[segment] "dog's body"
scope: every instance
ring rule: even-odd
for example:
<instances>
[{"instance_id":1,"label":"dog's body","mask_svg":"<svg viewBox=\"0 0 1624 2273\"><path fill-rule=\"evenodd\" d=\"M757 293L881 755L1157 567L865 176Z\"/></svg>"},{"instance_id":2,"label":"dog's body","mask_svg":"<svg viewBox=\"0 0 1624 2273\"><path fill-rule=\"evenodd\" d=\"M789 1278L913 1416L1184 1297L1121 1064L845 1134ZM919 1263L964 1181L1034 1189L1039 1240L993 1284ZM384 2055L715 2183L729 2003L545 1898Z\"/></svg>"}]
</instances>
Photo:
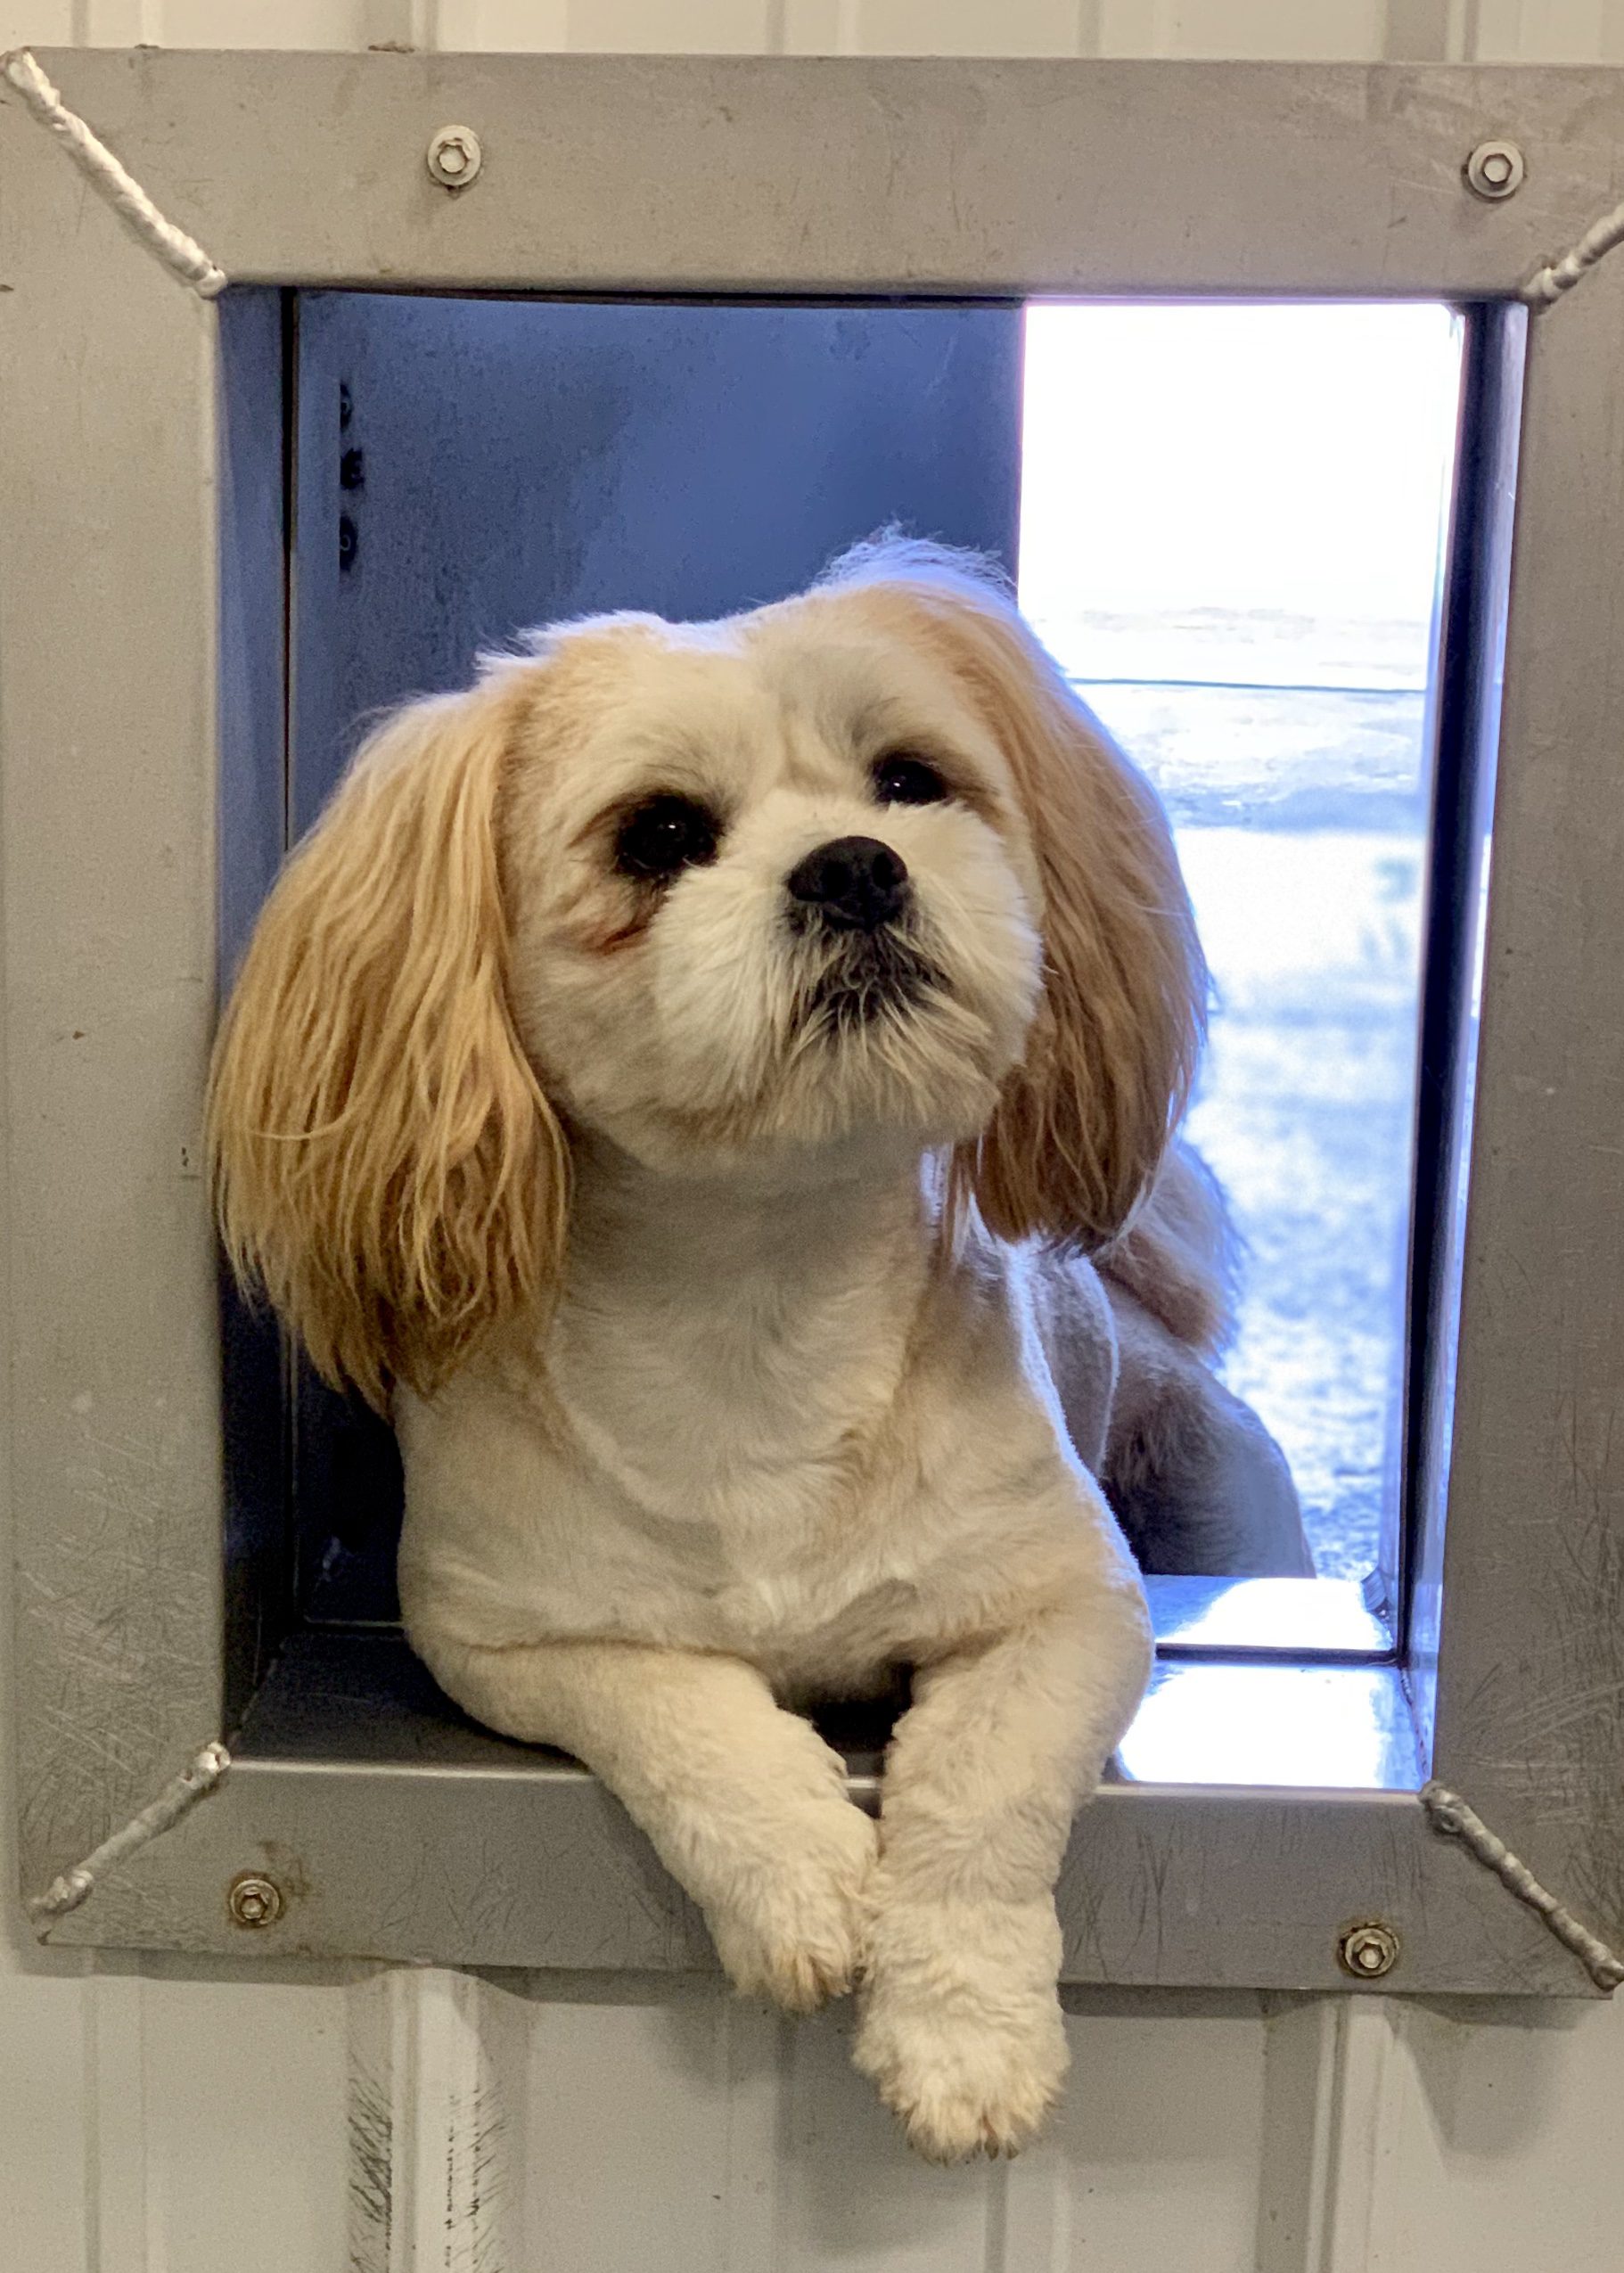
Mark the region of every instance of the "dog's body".
<instances>
[{"instance_id":1,"label":"dog's body","mask_svg":"<svg viewBox=\"0 0 1624 2273\"><path fill-rule=\"evenodd\" d=\"M1008 1252L980 1238L950 1259L928 1236L917 1189L863 1180L741 1203L731 1188L674 1194L633 1172L586 1172L576 1207L585 1255L567 1278L542 1371L514 1350L478 1358L434 1401L404 1400L399 1424L409 1487L401 1598L414 1641L444 1686L479 1718L513 1735L555 1742L601 1768L704 1910L733 1980L801 2008L849 1987L865 1945L872 1982L858 2053L931 2151L948 2155L1017 2136L1041 2113L1064 2063L1053 1984L1059 1950L1050 1890L1073 1813L1136 1707L1149 1665L1144 1610L1130 1558L1088 1477L1069 1453L1045 1366L1032 1281ZM873 1825L847 1802L841 1763L790 1705L876 1690L899 1664L922 1669L887 1767L883 1863ZM937 2022L947 1997L965 2009L946 2034Z\"/></svg>"},{"instance_id":2,"label":"dog's body","mask_svg":"<svg viewBox=\"0 0 1624 2273\"><path fill-rule=\"evenodd\" d=\"M1150 1563L1242 1545L1249 1568L1304 1568L1294 1500L1272 1444L1202 1365L1220 1312L1222 1222L1195 1166L1169 1145L1199 1036L1202 971L1165 826L1142 784L1077 707L999 594L949 558L870 554L808 597L718 627L589 624L384 732L268 905L222 1038L213 1118L227 1248L274 1295L329 1375L391 1399L407 1475L400 1595L412 1640L451 1696L496 1728L570 1750L603 1774L703 1908L734 1981L801 2007L864 1980L857 2056L929 2154L1013 2146L1039 2120L1064 2071L1053 1887L1072 1820L1135 1711L1150 1670L1149 1623L1132 1556L1091 1468L1107 1477ZM879 1827L848 1801L841 1763L794 1707L875 1689L909 1667L913 1695L888 1755Z\"/></svg>"}]
</instances>

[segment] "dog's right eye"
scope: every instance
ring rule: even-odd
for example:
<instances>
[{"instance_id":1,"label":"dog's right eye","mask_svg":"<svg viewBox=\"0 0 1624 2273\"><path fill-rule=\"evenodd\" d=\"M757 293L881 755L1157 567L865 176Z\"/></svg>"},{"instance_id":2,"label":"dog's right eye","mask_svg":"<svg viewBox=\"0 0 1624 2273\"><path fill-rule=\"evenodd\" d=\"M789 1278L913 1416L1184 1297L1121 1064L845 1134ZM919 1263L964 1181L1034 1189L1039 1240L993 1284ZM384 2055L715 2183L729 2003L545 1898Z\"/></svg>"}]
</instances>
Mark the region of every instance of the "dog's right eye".
<instances>
[{"instance_id":1,"label":"dog's right eye","mask_svg":"<svg viewBox=\"0 0 1624 2273\"><path fill-rule=\"evenodd\" d=\"M896 751L877 759L870 773L875 796L883 804L926 805L944 801L951 795L947 784L934 766L906 751Z\"/></svg>"},{"instance_id":2,"label":"dog's right eye","mask_svg":"<svg viewBox=\"0 0 1624 2273\"><path fill-rule=\"evenodd\" d=\"M716 858L720 833L715 817L702 806L681 795L663 794L649 800L625 816L615 837L615 865L621 874L641 881L667 882L689 866L705 865Z\"/></svg>"}]
</instances>

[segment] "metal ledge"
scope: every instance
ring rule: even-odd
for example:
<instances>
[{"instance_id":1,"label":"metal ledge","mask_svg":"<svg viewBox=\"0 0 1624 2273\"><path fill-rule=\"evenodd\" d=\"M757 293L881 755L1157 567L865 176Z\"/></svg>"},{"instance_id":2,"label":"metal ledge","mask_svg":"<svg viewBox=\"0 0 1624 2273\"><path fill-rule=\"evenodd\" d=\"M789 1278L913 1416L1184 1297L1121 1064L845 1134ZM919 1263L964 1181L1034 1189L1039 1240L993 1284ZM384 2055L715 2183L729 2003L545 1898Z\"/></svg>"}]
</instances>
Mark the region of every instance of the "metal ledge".
<instances>
[{"instance_id":1,"label":"metal ledge","mask_svg":"<svg viewBox=\"0 0 1624 2273\"><path fill-rule=\"evenodd\" d=\"M224 1786L51 1930L52 1943L158 1948L245 1956L357 1957L548 1969L705 1970L715 1965L702 1922L615 1800L584 1769L560 1754L502 1740L455 1712L398 1637L305 1634L290 1645L253 1707ZM1164 1665L1123 1755L1125 1773L1079 1817L1060 1887L1067 1982L1322 1990L1353 1986L1337 1968L1335 1941L1348 1924L1379 1916L1398 1932L1403 1956L1385 1986L1432 1992L1587 1994L1584 1972L1457 1847L1431 1833L1414 1793L1415 1746L1392 1668L1280 1665ZM824 1724L848 1752L854 1799L874 1805L886 1722L872 1711ZM275 1926L250 1931L233 1925L225 1905L228 1883L249 1868L275 1877L287 1905ZM1283 1789L1306 1756L1349 1788ZM1181 1766L1180 1783L1136 1779ZM1230 1784L1206 1780L1221 1761Z\"/></svg>"},{"instance_id":2,"label":"metal ledge","mask_svg":"<svg viewBox=\"0 0 1624 2273\"><path fill-rule=\"evenodd\" d=\"M1340 1665L1285 1661L1160 1662L1142 1711L1120 1752L1124 1782L1214 1787L1240 1785L1415 1792L1423 1779L1414 1731L1397 1669L1388 1664ZM471 1720L446 1698L399 1636L309 1630L293 1636L278 1659L232 1746L238 1766L536 1776L538 1760L563 1765L563 1756L504 1739ZM825 1736L848 1759L856 1798L874 1799L891 1722L904 1700L900 1692L889 1704L834 1708L817 1716Z\"/></svg>"},{"instance_id":3,"label":"metal ledge","mask_svg":"<svg viewBox=\"0 0 1624 2273\"><path fill-rule=\"evenodd\" d=\"M350 1957L539 1969L711 1970L715 1962L701 1922L616 1801L590 1776L568 1763L538 1756L527 1762L465 1769L244 1761L213 1795L51 1931L52 1944L152 1949L243 1957ZM1437 1837L1413 1794L1278 1793L1109 1785L1079 1819L1060 1885L1066 1982L1318 1990L1353 1988L1335 1962L1337 1936L1350 1924L1381 1918L1399 1935L1400 1964L1381 1986L1415 1993L1594 1995L1583 1968L1456 1842ZM231 1879L249 1869L272 1875L287 1902L277 1925L251 1931L233 1926L225 1902Z\"/></svg>"}]
</instances>

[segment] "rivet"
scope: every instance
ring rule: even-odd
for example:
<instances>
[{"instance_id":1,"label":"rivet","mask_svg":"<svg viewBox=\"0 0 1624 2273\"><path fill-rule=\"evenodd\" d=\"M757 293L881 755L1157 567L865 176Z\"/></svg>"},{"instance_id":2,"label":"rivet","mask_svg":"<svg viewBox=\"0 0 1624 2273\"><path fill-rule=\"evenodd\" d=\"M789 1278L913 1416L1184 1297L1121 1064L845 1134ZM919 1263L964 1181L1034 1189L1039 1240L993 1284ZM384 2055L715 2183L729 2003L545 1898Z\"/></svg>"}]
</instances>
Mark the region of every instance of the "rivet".
<instances>
[{"instance_id":1,"label":"rivet","mask_svg":"<svg viewBox=\"0 0 1624 2273\"><path fill-rule=\"evenodd\" d=\"M243 1872L233 1879L227 1890L226 1902L229 1915L235 1924L244 1928L259 1928L272 1925L281 1918L285 1906L283 1892L275 1882L259 1872Z\"/></svg>"},{"instance_id":2,"label":"rivet","mask_svg":"<svg viewBox=\"0 0 1624 2273\"><path fill-rule=\"evenodd\" d=\"M1392 1970L1398 1959L1400 1947L1398 1935L1388 1924L1379 1921L1369 1921L1347 1928L1339 1938L1336 1953L1338 1963L1349 1975L1360 1980L1378 1980Z\"/></svg>"},{"instance_id":3,"label":"rivet","mask_svg":"<svg viewBox=\"0 0 1624 2273\"><path fill-rule=\"evenodd\" d=\"M1476 195L1491 201L1511 197L1521 186L1525 177L1525 162L1520 148L1512 142L1494 139L1477 145L1467 160L1464 170L1467 184Z\"/></svg>"},{"instance_id":4,"label":"rivet","mask_svg":"<svg viewBox=\"0 0 1624 2273\"><path fill-rule=\"evenodd\" d=\"M446 189L457 190L467 186L477 177L482 164L482 150L478 137L471 129L458 126L449 126L438 131L430 141L425 160L431 178Z\"/></svg>"}]
</instances>

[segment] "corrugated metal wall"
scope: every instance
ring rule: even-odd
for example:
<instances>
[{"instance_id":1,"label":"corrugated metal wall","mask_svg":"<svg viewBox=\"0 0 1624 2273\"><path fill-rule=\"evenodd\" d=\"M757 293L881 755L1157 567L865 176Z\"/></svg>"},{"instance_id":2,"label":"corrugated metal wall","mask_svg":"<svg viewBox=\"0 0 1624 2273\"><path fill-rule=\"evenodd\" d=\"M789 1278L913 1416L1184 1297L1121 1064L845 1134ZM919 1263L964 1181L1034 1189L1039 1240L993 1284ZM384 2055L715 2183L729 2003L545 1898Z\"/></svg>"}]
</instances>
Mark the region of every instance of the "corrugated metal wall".
<instances>
[{"instance_id":1,"label":"corrugated metal wall","mask_svg":"<svg viewBox=\"0 0 1624 2273\"><path fill-rule=\"evenodd\" d=\"M7 1911L0 1932L0 2265L21 2273L778 2273L836 2264L849 2273L1244 2273L1612 2272L1624 2252L1624 2009L1436 2010L1389 2003L1092 1994L1076 2000L1070 2099L1043 2146L1013 2165L940 2174L910 2160L845 2058L843 2015L791 2026L700 1983L678 1989L608 1979L478 1982L426 1971L235 1970L42 1956ZM437 47L1601 61L1624 60L1624 0L39 0L0 9L0 43L355 47L393 43Z\"/></svg>"}]
</instances>

